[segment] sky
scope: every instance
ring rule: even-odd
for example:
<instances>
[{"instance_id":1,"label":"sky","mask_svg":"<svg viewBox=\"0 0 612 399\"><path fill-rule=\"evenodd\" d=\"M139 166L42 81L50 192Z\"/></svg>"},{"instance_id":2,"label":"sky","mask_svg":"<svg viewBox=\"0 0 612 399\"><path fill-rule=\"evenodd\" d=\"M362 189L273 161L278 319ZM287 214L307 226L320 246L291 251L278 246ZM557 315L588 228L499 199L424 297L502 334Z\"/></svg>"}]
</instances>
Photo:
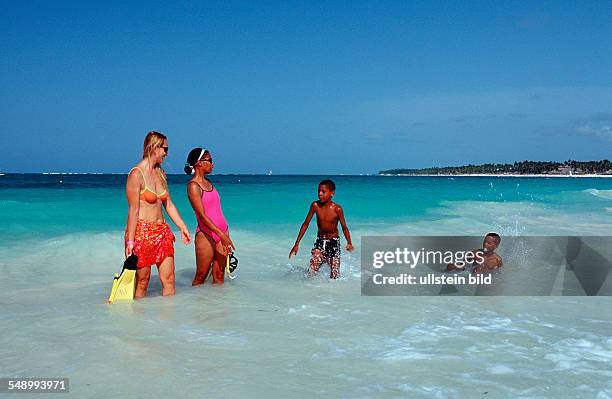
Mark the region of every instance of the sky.
<instances>
[{"instance_id":1,"label":"sky","mask_svg":"<svg viewBox=\"0 0 612 399\"><path fill-rule=\"evenodd\" d=\"M163 132L169 137L169 154L163 166L170 173L181 173L189 149L201 146L212 151L216 173L329 174L377 173L380 169L428 167L527 160L610 159L612 139L612 1L539 1L534 2L498 1L364 1L126 2L0 1L0 137L4 145L0 172L126 172L141 158L143 138L150 129Z\"/></svg>"}]
</instances>

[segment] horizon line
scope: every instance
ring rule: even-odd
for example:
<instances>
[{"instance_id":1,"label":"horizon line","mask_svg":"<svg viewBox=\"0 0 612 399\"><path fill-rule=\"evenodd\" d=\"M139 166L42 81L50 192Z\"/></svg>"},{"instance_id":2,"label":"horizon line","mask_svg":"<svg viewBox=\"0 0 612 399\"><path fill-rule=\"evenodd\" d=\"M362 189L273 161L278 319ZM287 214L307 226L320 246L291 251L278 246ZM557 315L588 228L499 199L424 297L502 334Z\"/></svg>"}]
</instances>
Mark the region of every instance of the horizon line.
<instances>
[{"instance_id":1,"label":"horizon line","mask_svg":"<svg viewBox=\"0 0 612 399\"><path fill-rule=\"evenodd\" d=\"M378 176L379 172L374 172L372 173L313 173L315 174L307 173L281 173L277 174L259 173L216 173L211 175L216 176L293 176ZM128 176L128 173L122 172L9 172L0 171L0 175L6 175L10 174L15 175L124 175ZM186 176L191 176L184 173L168 173L167 171L166 175L179 176L183 175Z\"/></svg>"}]
</instances>

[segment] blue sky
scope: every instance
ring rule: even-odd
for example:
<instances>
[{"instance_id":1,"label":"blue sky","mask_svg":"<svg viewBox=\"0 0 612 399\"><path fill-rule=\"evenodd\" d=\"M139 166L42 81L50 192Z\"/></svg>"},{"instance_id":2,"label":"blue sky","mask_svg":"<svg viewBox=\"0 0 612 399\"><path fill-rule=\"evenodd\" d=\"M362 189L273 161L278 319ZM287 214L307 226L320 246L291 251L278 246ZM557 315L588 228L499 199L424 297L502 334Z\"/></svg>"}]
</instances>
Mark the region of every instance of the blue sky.
<instances>
[{"instance_id":1,"label":"blue sky","mask_svg":"<svg viewBox=\"0 0 612 399\"><path fill-rule=\"evenodd\" d=\"M152 129L169 135L170 153L165 166L170 173L179 173L190 148L204 145L212 150L217 173L369 173L392 167L420 167L523 160L609 159L612 146L612 2L539 1L535 2L327 2L98 2L27 2L2 2L0 56L0 123L5 152L0 162L2 172L72 171L77 172L125 172L140 158L143 136Z\"/></svg>"}]
</instances>

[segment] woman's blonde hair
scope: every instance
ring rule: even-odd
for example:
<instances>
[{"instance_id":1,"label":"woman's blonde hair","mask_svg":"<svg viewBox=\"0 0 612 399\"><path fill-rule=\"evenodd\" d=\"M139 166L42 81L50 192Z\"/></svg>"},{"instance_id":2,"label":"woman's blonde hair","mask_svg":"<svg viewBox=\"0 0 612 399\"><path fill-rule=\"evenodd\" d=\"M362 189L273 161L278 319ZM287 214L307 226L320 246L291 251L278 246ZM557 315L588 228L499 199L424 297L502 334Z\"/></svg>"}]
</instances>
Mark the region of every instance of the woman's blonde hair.
<instances>
[{"instance_id":1,"label":"woman's blonde hair","mask_svg":"<svg viewBox=\"0 0 612 399\"><path fill-rule=\"evenodd\" d=\"M152 152L157 148L162 147L164 140L167 140L167 137L163 134L159 132L153 131L149 131L144 140L143 159L151 155Z\"/></svg>"}]
</instances>

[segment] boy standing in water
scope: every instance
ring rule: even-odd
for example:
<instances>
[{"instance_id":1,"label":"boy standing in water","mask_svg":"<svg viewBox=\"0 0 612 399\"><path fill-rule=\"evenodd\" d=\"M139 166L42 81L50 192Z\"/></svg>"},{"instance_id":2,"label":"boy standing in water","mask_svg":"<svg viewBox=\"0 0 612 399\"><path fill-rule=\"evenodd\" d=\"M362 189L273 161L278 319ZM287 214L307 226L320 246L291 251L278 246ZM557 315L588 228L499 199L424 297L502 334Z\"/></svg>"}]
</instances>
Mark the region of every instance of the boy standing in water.
<instances>
[{"instance_id":1,"label":"boy standing in water","mask_svg":"<svg viewBox=\"0 0 612 399\"><path fill-rule=\"evenodd\" d=\"M324 180L319 183L318 192L318 196L319 200L312 202L306 218L301 227L297 238L295 244L290 252L289 257L298 253L298 245L306 231L313 216L316 212L318 230L317 239L311 252L312 256L310 262L310 271L312 274L317 273L322 263L327 262L331 268L330 278L335 279L339 276L340 262L340 242L338 228L338 221L341 224L343 233L347 241L346 249L351 253L354 248L351 241L350 234L345 221L342 207L331 200L335 192L335 183L331 180Z\"/></svg>"}]
</instances>

